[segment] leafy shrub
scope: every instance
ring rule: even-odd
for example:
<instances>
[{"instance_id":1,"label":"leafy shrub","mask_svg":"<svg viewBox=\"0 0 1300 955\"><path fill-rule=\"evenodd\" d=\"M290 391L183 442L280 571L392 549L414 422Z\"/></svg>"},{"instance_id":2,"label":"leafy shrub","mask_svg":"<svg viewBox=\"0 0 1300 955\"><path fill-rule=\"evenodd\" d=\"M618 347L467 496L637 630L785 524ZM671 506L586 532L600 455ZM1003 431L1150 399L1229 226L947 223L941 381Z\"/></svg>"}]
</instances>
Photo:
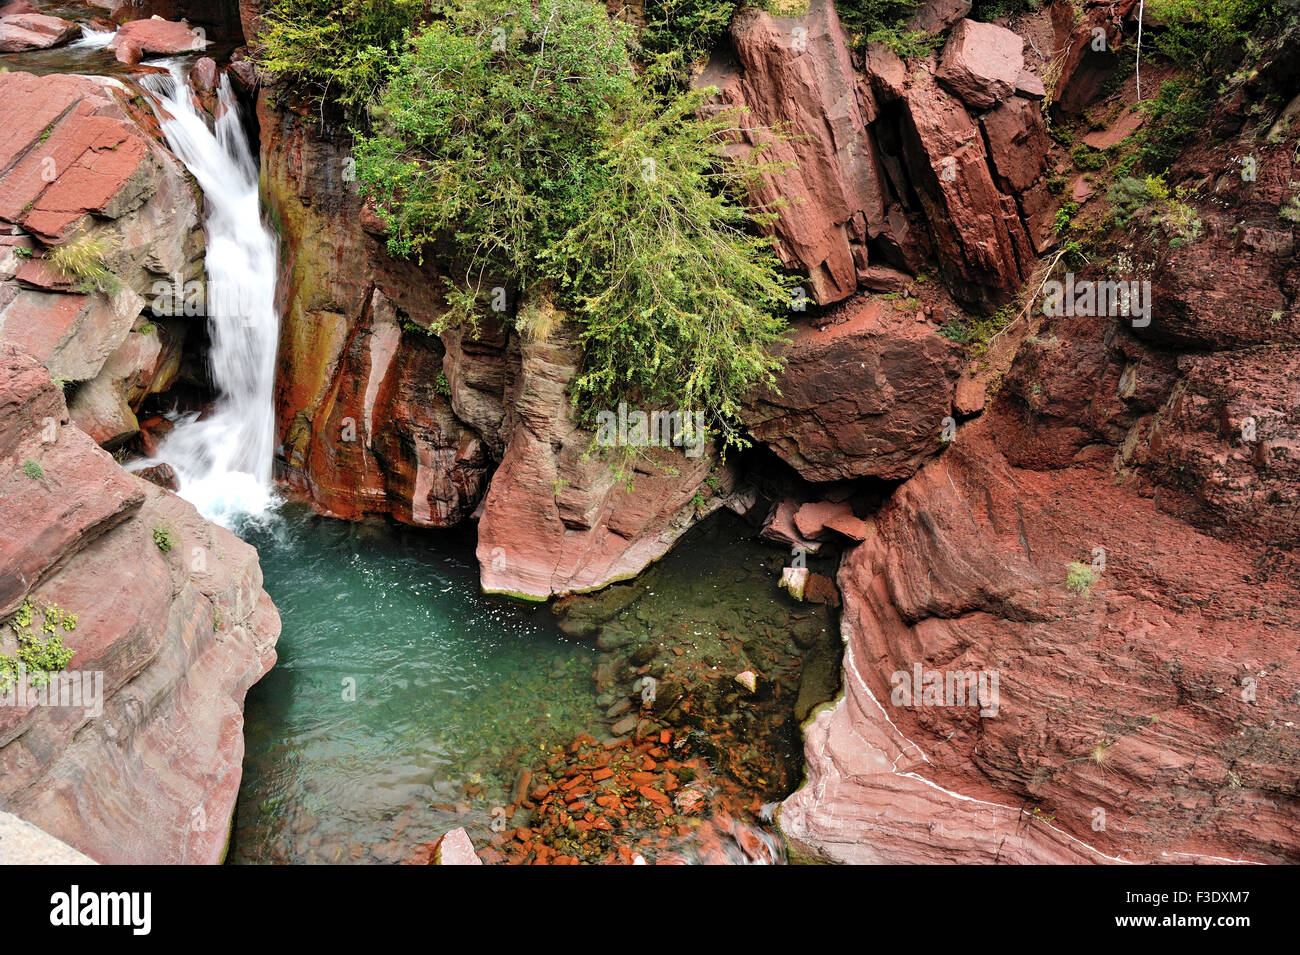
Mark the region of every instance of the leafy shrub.
<instances>
[{"instance_id":1,"label":"leafy shrub","mask_svg":"<svg viewBox=\"0 0 1300 955\"><path fill-rule=\"evenodd\" d=\"M647 0L644 6L645 26L640 38L641 46L653 53L679 53L688 63L713 49L726 33L735 12L741 4L736 0Z\"/></svg>"},{"instance_id":2,"label":"leafy shrub","mask_svg":"<svg viewBox=\"0 0 1300 955\"><path fill-rule=\"evenodd\" d=\"M847 31L861 42L877 31L883 29L900 29L922 0L837 0L835 6L840 19Z\"/></svg>"},{"instance_id":3,"label":"leafy shrub","mask_svg":"<svg viewBox=\"0 0 1300 955\"><path fill-rule=\"evenodd\" d=\"M71 632L77 628L78 615L66 612L53 603L38 610L30 598L25 600L10 620L10 626L16 636L18 647L17 659L6 655L0 655L0 692L8 691L15 683L19 662L23 665L33 686L42 686L48 683L50 673L64 670L74 655L73 651L63 645L59 631ZM40 619L39 631L48 635L40 638L32 629L39 615Z\"/></svg>"},{"instance_id":4,"label":"leafy shrub","mask_svg":"<svg viewBox=\"0 0 1300 955\"><path fill-rule=\"evenodd\" d=\"M1178 65L1186 68L1209 67L1229 61L1244 52L1251 35L1258 32L1279 13L1277 0L1148 0L1147 10L1163 27L1147 33L1155 50Z\"/></svg>"},{"instance_id":5,"label":"leafy shrub","mask_svg":"<svg viewBox=\"0 0 1300 955\"><path fill-rule=\"evenodd\" d=\"M1134 157L1148 173L1163 174L1187 144L1194 138L1203 135L1204 124L1212 97L1202 88L1185 81L1173 80L1163 83L1156 97L1139 105L1149 116L1146 126L1136 135L1137 145Z\"/></svg>"},{"instance_id":6,"label":"leafy shrub","mask_svg":"<svg viewBox=\"0 0 1300 955\"><path fill-rule=\"evenodd\" d=\"M1041 0L976 0L969 15L973 19L984 21L990 21L1033 11L1039 8Z\"/></svg>"},{"instance_id":7,"label":"leafy shrub","mask_svg":"<svg viewBox=\"0 0 1300 955\"><path fill-rule=\"evenodd\" d=\"M907 60L925 58L940 47L944 41L943 35L930 33L924 30L906 31L896 27L883 27L875 30L867 36L867 43L881 43L902 59Z\"/></svg>"},{"instance_id":8,"label":"leafy shrub","mask_svg":"<svg viewBox=\"0 0 1300 955\"><path fill-rule=\"evenodd\" d=\"M1071 158L1076 168L1085 171L1093 171L1103 168L1106 164L1104 154L1086 145L1081 143L1071 151Z\"/></svg>"},{"instance_id":9,"label":"leafy shrub","mask_svg":"<svg viewBox=\"0 0 1300 955\"><path fill-rule=\"evenodd\" d=\"M534 7L516 7L505 0L464 0L433 19L401 58L379 103L381 120L371 135L357 135L358 179L388 225L391 253L419 258L429 253L451 262L446 323L476 320L495 286L511 289L517 327L531 335L547 332L565 313L576 320L585 358L573 392L583 413L628 402L711 411L717 424L735 413L742 391L773 379L776 363L765 350L785 326L774 314L790 300L769 241L755 228L767 219L737 201L764 168L757 154L746 162L723 159L735 115L698 118L705 92L670 92L653 69L640 74L633 68L631 31L590 0L542 0ZM501 37L495 51L482 37Z\"/></svg>"},{"instance_id":10,"label":"leafy shrub","mask_svg":"<svg viewBox=\"0 0 1300 955\"><path fill-rule=\"evenodd\" d=\"M262 66L280 77L311 88L354 110L364 105L382 86L409 30L425 10L424 0L276 0L262 16L263 30L258 39Z\"/></svg>"}]
</instances>

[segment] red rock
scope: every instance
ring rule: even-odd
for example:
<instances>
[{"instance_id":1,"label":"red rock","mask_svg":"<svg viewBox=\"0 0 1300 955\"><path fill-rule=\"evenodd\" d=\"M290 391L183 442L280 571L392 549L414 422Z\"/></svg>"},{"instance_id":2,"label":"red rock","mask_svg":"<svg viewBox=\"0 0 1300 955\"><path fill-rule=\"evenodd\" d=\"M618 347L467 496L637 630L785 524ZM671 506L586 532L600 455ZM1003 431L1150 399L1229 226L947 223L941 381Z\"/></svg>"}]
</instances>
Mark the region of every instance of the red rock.
<instances>
[{"instance_id":1,"label":"red rock","mask_svg":"<svg viewBox=\"0 0 1300 955\"><path fill-rule=\"evenodd\" d=\"M135 65L145 54L159 54L166 55L204 50L209 42L186 22L167 21L156 17L151 19L130 21L121 25L108 45L108 49L114 51L118 60L129 65Z\"/></svg>"},{"instance_id":2,"label":"red rock","mask_svg":"<svg viewBox=\"0 0 1300 955\"><path fill-rule=\"evenodd\" d=\"M1045 98L1046 92L1043 82L1037 75L1027 70L1022 70L1016 84L1016 93L1020 96L1032 100L1041 100Z\"/></svg>"},{"instance_id":3,"label":"red rock","mask_svg":"<svg viewBox=\"0 0 1300 955\"><path fill-rule=\"evenodd\" d=\"M172 466L164 462L154 466L143 469L135 473L142 479L174 492L179 491L180 484L178 476Z\"/></svg>"},{"instance_id":4,"label":"red rock","mask_svg":"<svg viewBox=\"0 0 1300 955\"><path fill-rule=\"evenodd\" d=\"M926 0L907 22L906 29L910 31L924 31L930 33L938 33L949 28L968 15L972 6L971 0Z\"/></svg>"},{"instance_id":5,"label":"red rock","mask_svg":"<svg viewBox=\"0 0 1300 955\"><path fill-rule=\"evenodd\" d=\"M778 503L768 516L760 533L766 539L801 547L808 553L816 553L820 548L820 543L807 539L800 535L794 523L794 517L800 506L800 502L788 499Z\"/></svg>"},{"instance_id":6,"label":"red rock","mask_svg":"<svg viewBox=\"0 0 1300 955\"><path fill-rule=\"evenodd\" d=\"M963 374L958 381L954 397L954 411L964 417L971 417L983 411L986 403L986 385L967 374Z\"/></svg>"},{"instance_id":7,"label":"red rock","mask_svg":"<svg viewBox=\"0 0 1300 955\"><path fill-rule=\"evenodd\" d=\"M16 11L11 13L0 13L0 53L11 53L47 49L64 43L80 34L80 28L77 24L57 17L31 12Z\"/></svg>"},{"instance_id":8,"label":"red rock","mask_svg":"<svg viewBox=\"0 0 1300 955\"><path fill-rule=\"evenodd\" d=\"M857 288L855 256L864 257L867 239L898 249L912 241L888 215L887 196L879 161L855 92L858 84L840 23L831 0L812 0L802 18L780 20L756 7L740 11L730 27L738 61L715 55L694 85L719 89L718 105L747 108L745 146L763 141L753 129L782 125L790 130L790 141L771 145L764 158L794 165L766 179L754 199L765 204L779 196L799 199L778 210L778 252L786 265L807 270L814 299L820 303L840 302ZM806 31L803 44L792 45L792 27Z\"/></svg>"},{"instance_id":9,"label":"red rock","mask_svg":"<svg viewBox=\"0 0 1300 955\"><path fill-rule=\"evenodd\" d=\"M847 640L844 700L821 712L806 732L807 784L780 808L781 828L796 844L838 861L1079 862L1201 860L1280 862L1295 855L1300 840L1289 798L1278 799L1300 756L1296 736L1283 728L1300 720L1300 704L1289 690L1300 677L1299 597L1281 578L1242 580L1264 549L1241 538L1208 538L1158 509L1151 499L1114 485L1108 458L1097 467L1034 471L1013 467L999 454L990 435L1015 424L986 415L964 429L950 450L901 487L877 517L880 533L847 554L840 572ZM1001 675L997 715L981 720L969 706L894 706L890 676L920 660L951 661L938 668L997 669ZM1246 766L1236 762L1230 812L1205 816L1203 805L1224 795L1228 768L1217 751L1225 725L1256 739ZM1106 589L1083 601L1065 588L1066 567L1096 546L1107 548ZM1268 693L1247 704L1240 696L1241 675L1254 672L1269 659ZM1052 810L1047 820L1028 812L1024 792ZM1119 729L1112 721L1117 709L1135 716ZM1109 741L1100 758L1092 755L1099 741Z\"/></svg>"},{"instance_id":10,"label":"red rock","mask_svg":"<svg viewBox=\"0 0 1300 955\"><path fill-rule=\"evenodd\" d=\"M718 467L711 452L688 457L680 448L647 448L631 490L600 456L588 456L593 433L577 428L565 386L577 372L580 357L570 328L557 330L549 343L523 341L520 347L520 373L513 403L515 420L505 453L489 487L478 526L477 554L483 591L538 598L592 589L636 573L658 558L702 516L722 506L722 497L712 495L707 507L697 508L694 498L709 481L720 482L725 494L735 483L729 467Z\"/></svg>"},{"instance_id":11,"label":"red rock","mask_svg":"<svg viewBox=\"0 0 1300 955\"><path fill-rule=\"evenodd\" d=\"M9 810L101 862L115 864L217 863L222 857L239 784L243 754L242 703L245 692L273 663L279 618L263 590L255 551L224 529L207 523L185 501L127 474L69 420L61 392L35 360L8 344L0 347L0 457L15 463L0 475L0 614L8 614L26 598L38 605L55 604L79 615L77 629L63 636L76 671L103 672L104 707L101 717L88 719L82 710L54 707L3 707L0 715L0 798ZM152 531L167 525L177 542L169 557L154 544ZM137 689L150 686L150 706L138 706ZM201 568L188 562L195 548L207 558ZM122 792L136 793L137 801L122 803Z\"/></svg>"},{"instance_id":12,"label":"red rock","mask_svg":"<svg viewBox=\"0 0 1300 955\"><path fill-rule=\"evenodd\" d=\"M439 865L483 865L482 861L475 852L471 841L464 828L459 827L449 831L437 840L434 849L433 863Z\"/></svg>"},{"instance_id":13,"label":"red rock","mask_svg":"<svg viewBox=\"0 0 1300 955\"><path fill-rule=\"evenodd\" d=\"M900 292L909 287L914 281L914 277L891 267L875 265L857 269L858 282L861 286L872 291L888 293Z\"/></svg>"},{"instance_id":14,"label":"red rock","mask_svg":"<svg viewBox=\"0 0 1300 955\"><path fill-rule=\"evenodd\" d=\"M963 19L954 27L942 51L935 76L950 90L975 109L988 109L1014 93L1024 67L1024 40L1012 31L994 24Z\"/></svg>"},{"instance_id":15,"label":"red rock","mask_svg":"<svg viewBox=\"0 0 1300 955\"><path fill-rule=\"evenodd\" d=\"M852 507L846 502L819 501L801 505L794 515L795 525L801 536L806 538L825 539L828 522L836 518L853 517Z\"/></svg>"},{"instance_id":16,"label":"red rock","mask_svg":"<svg viewBox=\"0 0 1300 955\"><path fill-rule=\"evenodd\" d=\"M671 802L668 796L659 791L643 785L638 787L638 791L644 799L662 807L671 807Z\"/></svg>"},{"instance_id":17,"label":"red rock","mask_svg":"<svg viewBox=\"0 0 1300 955\"><path fill-rule=\"evenodd\" d=\"M896 480L908 476L941 447L936 439L943 419L949 415L959 366L958 348L931 328L876 301L854 304L849 320L821 331L798 326L780 353L787 363L778 380L778 392L750 394L742 411L742 419L756 439L765 443L807 480L817 482L870 476Z\"/></svg>"},{"instance_id":18,"label":"red rock","mask_svg":"<svg viewBox=\"0 0 1300 955\"><path fill-rule=\"evenodd\" d=\"M943 276L956 299L970 306L990 310L1009 300L1037 265L1037 256L1015 199L997 189L982 134L963 106L933 83L911 82L906 90L903 145L909 167L915 174L914 182L929 213L928 222Z\"/></svg>"}]
</instances>

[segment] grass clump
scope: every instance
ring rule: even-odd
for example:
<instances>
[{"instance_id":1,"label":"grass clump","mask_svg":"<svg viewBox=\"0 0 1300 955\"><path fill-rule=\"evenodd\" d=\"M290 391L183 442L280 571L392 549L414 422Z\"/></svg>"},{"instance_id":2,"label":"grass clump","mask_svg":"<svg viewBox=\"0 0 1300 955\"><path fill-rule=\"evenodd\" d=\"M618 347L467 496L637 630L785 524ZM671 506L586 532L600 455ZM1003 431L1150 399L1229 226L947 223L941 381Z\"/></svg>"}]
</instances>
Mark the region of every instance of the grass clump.
<instances>
[{"instance_id":1,"label":"grass clump","mask_svg":"<svg viewBox=\"0 0 1300 955\"><path fill-rule=\"evenodd\" d=\"M703 410L727 438L739 440L731 425L745 390L774 380L778 363L766 350L784 330L790 289L761 226L771 222L771 210L748 210L740 200L766 171L761 148L743 160L724 156L738 117L732 112L702 118L699 111L709 91L674 91L654 64L641 73L634 68L632 31L591 0L546 0L521 8L503 0L461 0L441 11L401 57L376 111L383 119L370 134L357 133L357 177L389 228L389 252L419 260L429 254L448 264L446 325L477 320L503 288L509 291L506 318L529 337L541 338L571 320L585 361L571 390L584 419L623 400L638 406Z\"/></svg>"},{"instance_id":2,"label":"grass clump","mask_svg":"<svg viewBox=\"0 0 1300 955\"><path fill-rule=\"evenodd\" d=\"M21 469L25 476L33 480L44 480L46 475L42 465L39 462L32 459L27 459L21 464Z\"/></svg>"},{"instance_id":3,"label":"grass clump","mask_svg":"<svg viewBox=\"0 0 1300 955\"><path fill-rule=\"evenodd\" d=\"M120 280L105 266L105 260L115 249L116 243L113 237L107 233L93 234L85 233L46 252L46 259L52 267L65 276L76 280L75 286L78 291L85 293L96 291L115 295L121 288Z\"/></svg>"},{"instance_id":4,"label":"grass clump","mask_svg":"<svg viewBox=\"0 0 1300 955\"><path fill-rule=\"evenodd\" d=\"M1086 600L1090 595L1091 589L1101 577L1089 564L1075 561L1067 567L1067 589L1071 592L1083 596Z\"/></svg>"}]
</instances>

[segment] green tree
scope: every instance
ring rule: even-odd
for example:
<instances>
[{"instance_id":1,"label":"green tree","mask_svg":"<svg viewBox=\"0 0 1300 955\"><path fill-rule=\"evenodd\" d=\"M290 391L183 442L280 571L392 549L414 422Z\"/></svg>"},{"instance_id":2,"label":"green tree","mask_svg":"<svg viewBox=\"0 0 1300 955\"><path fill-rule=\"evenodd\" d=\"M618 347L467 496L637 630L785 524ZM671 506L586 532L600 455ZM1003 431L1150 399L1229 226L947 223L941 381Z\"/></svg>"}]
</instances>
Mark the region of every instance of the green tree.
<instances>
[{"instance_id":1,"label":"green tree","mask_svg":"<svg viewBox=\"0 0 1300 955\"><path fill-rule=\"evenodd\" d=\"M433 256L450 267L447 322L474 320L497 285L510 288L528 321L552 301L577 323L586 358L573 394L584 414L628 402L705 410L725 432L744 389L772 380L778 364L766 348L781 335L788 287L762 228L769 212L745 208L740 198L766 167L760 150L728 160L738 114L698 115L707 92L676 92L654 65L637 72L631 30L590 0L543 0L522 8L505 0L469 0L442 10L404 52L374 112L374 132L357 134L358 178L388 225L390 252L413 257Z\"/></svg>"}]
</instances>

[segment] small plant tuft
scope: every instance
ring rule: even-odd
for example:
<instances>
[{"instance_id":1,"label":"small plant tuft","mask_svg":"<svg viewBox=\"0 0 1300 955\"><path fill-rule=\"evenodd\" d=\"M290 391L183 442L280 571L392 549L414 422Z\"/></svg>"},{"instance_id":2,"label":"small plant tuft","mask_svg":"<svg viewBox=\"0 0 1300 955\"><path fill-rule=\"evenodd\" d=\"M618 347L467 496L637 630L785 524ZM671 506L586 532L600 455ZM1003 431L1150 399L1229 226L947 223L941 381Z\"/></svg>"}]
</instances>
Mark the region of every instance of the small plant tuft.
<instances>
[{"instance_id":1,"label":"small plant tuft","mask_svg":"<svg viewBox=\"0 0 1300 955\"><path fill-rule=\"evenodd\" d=\"M152 536L155 543L161 552L167 553L175 546L175 540L174 535L170 528L164 525L156 525L153 529Z\"/></svg>"}]
</instances>

